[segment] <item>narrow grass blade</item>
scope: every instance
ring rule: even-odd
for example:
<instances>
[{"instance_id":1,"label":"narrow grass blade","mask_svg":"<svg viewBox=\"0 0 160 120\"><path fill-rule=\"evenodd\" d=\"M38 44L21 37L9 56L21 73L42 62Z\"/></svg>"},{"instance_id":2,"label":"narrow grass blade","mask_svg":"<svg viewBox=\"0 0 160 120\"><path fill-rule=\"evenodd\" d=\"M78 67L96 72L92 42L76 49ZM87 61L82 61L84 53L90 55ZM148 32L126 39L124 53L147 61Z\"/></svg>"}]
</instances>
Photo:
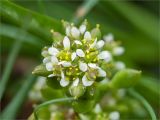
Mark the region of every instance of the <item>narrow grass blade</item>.
<instances>
[{"instance_id":1,"label":"narrow grass blade","mask_svg":"<svg viewBox=\"0 0 160 120\"><path fill-rule=\"evenodd\" d=\"M153 109L144 97L142 96L133 89L129 89L129 91L128 91L130 95L131 95L141 102L146 109L150 115L151 116L151 120L157 120L156 116Z\"/></svg>"},{"instance_id":2,"label":"narrow grass blade","mask_svg":"<svg viewBox=\"0 0 160 120\"><path fill-rule=\"evenodd\" d=\"M72 20L73 22L77 23L87 15L93 7L97 4L99 0L85 0L83 4L78 8L75 14L75 15Z\"/></svg>"},{"instance_id":3,"label":"narrow grass blade","mask_svg":"<svg viewBox=\"0 0 160 120\"><path fill-rule=\"evenodd\" d=\"M158 40L157 36L158 38L158 28L159 24L158 23L158 19L153 15L147 12L143 9L135 5L130 3L131 2L120 1L122 2L114 1L109 1L111 6L112 6L120 13L126 18L134 25L140 30L144 32L147 36L148 34L152 39L157 41Z\"/></svg>"},{"instance_id":4,"label":"narrow grass blade","mask_svg":"<svg viewBox=\"0 0 160 120\"><path fill-rule=\"evenodd\" d=\"M20 89L18 93L17 94L13 99L2 113L1 116L1 118L7 120L11 120L15 119L17 113L20 107L26 98L28 94L28 93L35 81L35 77L30 74L26 80L25 81L23 85Z\"/></svg>"},{"instance_id":5,"label":"narrow grass blade","mask_svg":"<svg viewBox=\"0 0 160 120\"><path fill-rule=\"evenodd\" d=\"M36 36L33 35L29 33L23 29L22 29L18 27L6 24L0 24L1 28L0 31L0 35L15 39L16 40L20 42L21 41L31 44L37 46L41 46L43 43L41 39ZM17 33L22 33L19 35L17 35ZM28 36L26 37L20 37L22 36ZM19 39L22 38L24 39Z\"/></svg>"},{"instance_id":6,"label":"narrow grass blade","mask_svg":"<svg viewBox=\"0 0 160 120\"><path fill-rule=\"evenodd\" d=\"M4 91L6 87L6 85L8 81L10 74L16 58L21 47L22 43L23 42L17 41L16 40L12 48L6 63L7 63L4 70L1 81L0 82L0 100L2 98Z\"/></svg>"}]
</instances>

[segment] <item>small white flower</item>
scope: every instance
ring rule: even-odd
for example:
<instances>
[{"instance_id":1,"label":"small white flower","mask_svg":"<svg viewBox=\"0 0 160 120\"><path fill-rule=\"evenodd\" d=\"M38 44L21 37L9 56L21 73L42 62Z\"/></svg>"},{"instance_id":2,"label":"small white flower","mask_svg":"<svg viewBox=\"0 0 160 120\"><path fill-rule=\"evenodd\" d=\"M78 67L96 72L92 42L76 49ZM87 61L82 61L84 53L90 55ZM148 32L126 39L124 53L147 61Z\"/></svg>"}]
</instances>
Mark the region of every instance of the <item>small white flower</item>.
<instances>
[{"instance_id":1,"label":"small white flower","mask_svg":"<svg viewBox=\"0 0 160 120\"><path fill-rule=\"evenodd\" d=\"M87 67L88 68L86 63L80 62L79 65L79 69L83 72L87 71Z\"/></svg>"},{"instance_id":2,"label":"small white flower","mask_svg":"<svg viewBox=\"0 0 160 120\"><path fill-rule=\"evenodd\" d=\"M50 55L54 55L54 56L58 54L59 52L59 50L52 46L53 47L48 48L48 52Z\"/></svg>"},{"instance_id":3,"label":"small white flower","mask_svg":"<svg viewBox=\"0 0 160 120\"><path fill-rule=\"evenodd\" d=\"M77 48L76 53L79 57L84 57L85 55L82 49L78 49Z\"/></svg>"},{"instance_id":4,"label":"small white flower","mask_svg":"<svg viewBox=\"0 0 160 120\"><path fill-rule=\"evenodd\" d=\"M72 61L75 59L77 55L76 56L76 52L73 52L71 56Z\"/></svg>"},{"instance_id":5,"label":"small white flower","mask_svg":"<svg viewBox=\"0 0 160 120\"><path fill-rule=\"evenodd\" d=\"M46 63L46 67L47 71L52 71L53 70L53 66L51 62L47 62L49 63Z\"/></svg>"},{"instance_id":6,"label":"small white flower","mask_svg":"<svg viewBox=\"0 0 160 120\"><path fill-rule=\"evenodd\" d=\"M97 65L94 63L88 63L88 66L91 68L97 69Z\"/></svg>"},{"instance_id":7,"label":"small white flower","mask_svg":"<svg viewBox=\"0 0 160 120\"><path fill-rule=\"evenodd\" d=\"M122 62L121 61L117 61L115 64L116 69L121 70L125 68L125 64Z\"/></svg>"},{"instance_id":8,"label":"small white flower","mask_svg":"<svg viewBox=\"0 0 160 120\"><path fill-rule=\"evenodd\" d=\"M86 76L85 74L82 78L82 82L84 86L90 86L95 82L93 81L89 81Z\"/></svg>"},{"instance_id":9,"label":"small white flower","mask_svg":"<svg viewBox=\"0 0 160 120\"><path fill-rule=\"evenodd\" d=\"M109 114L109 119L112 120L119 120L120 116L119 112L118 111L114 111Z\"/></svg>"},{"instance_id":10,"label":"small white flower","mask_svg":"<svg viewBox=\"0 0 160 120\"><path fill-rule=\"evenodd\" d=\"M73 41L78 45L78 44L81 45L83 44L78 40Z\"/></svg>"},{"instance_id":11,"label":"small white flower","mask_svg":"<svg viewBox=\"0 0 160 120\"><path fill-rule=\"evenodd\" d=\"M68 79L67 81L64 75L63 70L61 73L61 77L60 84L62 87L66 87L69 83Z\"/></svg>"},{"instance_id":12,"label":"small white flower","mask_svg":"<svg viewBox=\"0 0 160 120\"><path fill-rule=\"evenodd\" d=\"M74 79L72 86L76 86L74 87L78 86L79 82L79 78L78 77L75 81Z\"/></svg>"},{"instance_id":13,"label":"small white flower","mask_svg":"<svg viewBox=\"0 0 160 120\"><path fill-rule=\"evenodd\" d=\"M118 56L123 54L124 52L124 48L122 47L117 47L113 49L113 54Z\"/></svg>"},{"instance_id":14,"label":"small white flower","mask_svg":"<svg viewBox=\"0 0 160 120\"><path fill-rule=\"evenodd\" d=\"M90 32L87 31L86 33L85 31L84 38L85 39L89 41L91 40L91 36Z\"/></svg>"},{"instance_id":15,"label":"small white flower","mask_svg":"<svg viewBox=\"0 0 160 120\"><path fill-rule=\"evenodd\" d=\"M50 57L45 57L43 60L44 65L45 64L49 62L50 62Z\"/></svg>"},{"instance_id":16,"label":"small white flower","mask_svg":"<svg viewBox=\"0 0 160 120\"><path fill-rule=\"evenodd\" d=\"M111 42L114 40L114 37L110 32L109 34L104 36L105 43L106 42L108 43Z\"/></svg>"},{"instance_id":17,"label":"small white flower","mask_svg":"<svg viewBox=\"0 0 160 120\"><path fill-rule=\"evenodd\" d=\"M106 77L106 72L102 69L99 67L98 70L98 76L101 77Z\"/></svg>"},{"instance_id":18,"label":"small white flower","mask_svg":"<svg viewBox=\"0 0 160 120\"><path fill-rule=\"evenodd\" d=\"M80 34L79 28L78 30L76 27L72 27L71 30L71 35L75 38L79 38Z\"/></svg>"},{"instance_id":19,"label":"small white flower","mask_svg":"<svg viewBox=\"0 0 160 120\"><path fill-rule=\"evenodd\" d=\"M64 67L70 67L71 66L71 62L63 61L59 62L58 64L63 66Z\"/></svg>"},{"instance_id":20,"label":"small white flower","mask_svg":"<svg viewBox=\"0 0 160 120\"><path fill-rule=\"evenodd\" d=\"M106 51L102 51L98 56L99 59L103 59L107 62L111 60L112 58L111 54L109 53L111 52Z\"/></svg>"},{"instance_id":21,"label":"small white flower","mask_svg":"<svg viewBox=\"0 0 160 120\"><path fill-rule=\"evenodd\" d=\"M53 56L51 58L51 62L54 64L58 64L58 60L57 57Z\"/></svg>"},{"instance_id":22,"label":"small white flower","mask_svg":"<svg viewBox=\"0 0 160 120\"><path fill-rule=\"evenodd\" d=\"M65 49L70 49L70 41L68 37L66 35L63 40L63 45Z\"/></svg>"},{"instance_id":23,"label":"small white flower","mask_svg":"<svg viewBox=\"0 0 160 120\"><path fill-rule=\"evenodd\" d=\"M99 49L103 47L104 45L104 41L103 40L99 40L96 45L96 48Z\"/></svg>"},{"instance_id":24,"label":"small white flower","mask_svg":"<svg viewBox=\"0 0 160 120\"><path fill-rule=\"evenodd\" d=\"M79 29L80 33L83 34L84 33L86 29L86 25L81 25Z\"/></svg>"},{"instance_id":25,"label":"small white flower","mask_svg":"<svg viewBox=\"0 0 160 120\"><path fill-rule=\"evenodd\" d=\"M90 48L94 48L95 47L97 42L97 37L92 44L91 43Z\"/></svg>"}]
</instances>

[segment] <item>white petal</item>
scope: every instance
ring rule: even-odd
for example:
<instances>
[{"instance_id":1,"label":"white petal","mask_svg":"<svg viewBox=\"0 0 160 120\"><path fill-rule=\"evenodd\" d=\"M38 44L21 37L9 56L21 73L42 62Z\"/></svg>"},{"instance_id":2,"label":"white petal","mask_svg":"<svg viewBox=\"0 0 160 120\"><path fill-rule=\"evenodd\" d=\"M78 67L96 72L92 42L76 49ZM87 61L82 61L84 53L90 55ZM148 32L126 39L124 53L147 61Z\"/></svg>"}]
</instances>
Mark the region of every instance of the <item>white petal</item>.
<instances>
[{"instance_id":1,"label":"white petal","mask_svg":"<svg viewBox=\"0 0 160 120\"><path fill-rule=\"evenodd\" d=\"M68 26L66 28L66 35L69 36L70 36L71 28L72 27Z\"/></svg>"},{"instance_id":2,"label":"white petal","mask_svg":"<svg viewBox=\"0 0 160 120\"><path fill-rule=\"evenodd\" d=\"M96 69L97 67L97 65L93 63L88 63L88 65L91 69L92 68Z\"/></svg>"},{"instance_id":3,"label":"white petal","mask_svg":"<svg viewBox=\"0 0 160 120\"><path fill-rule=\"evenodd\" d=\"M113 54L116 55L122 55L124 52L124 48L122 47L117 47L113 49Z\"/></svg>"},{"instance_id":4,"label":"white petal","mask_svg":"<svg viewBox=\"0 0 160 120\"><path fill-rule=\"evenodd\" d=\"M53 56L51 58L51 62L54 64L58 64L58 60L57 57Z\"/></svg>"},{"instance_id":5,"label":"white petal","mask_svg":"<svg viewBox=\"0 0 160 120\"><path fill-rule=\"evenodd\" d=\"M60 85L63 87L66 87L69 83L69 81L65 79L62 78L60 81Z\"/></svg>"},{"instance_id":6,"label":"white petal","mask_svg":"<svg viewBox=\"0 0 160 120\"><path fill-rule=\"evenodd\" d=\"M69 81L65 79L65 76L62 70L61 75L60 85L63 87L67 86L69 83Z\"/></svg>"},{"instance_id":7,"label":"white petal","mask_svg":"<svg viewBox=\"0 0 160 120\"><path fill-rule=\"evenodd\" d=\"M75 79L77 80L74 80L72 85L74 86L78 86L79 82L79 78Z\"/></svg>"},{"instance_id":8,"label":"white petal","mask_svg":"<svg viewBox=\"0 0 160 120\"><path fill-rule=\"evenodd\" d=\"M99 40L96 45L96 48L99 49L103 47L104 45L104 41L103 40Z\"/></svg>"},{"instance_id":9,"label":"white petal","mask_svg":"<svg viewBox=\"0 0 160 120\"><path fill-rule=\"evenodd\" d=\"M62 61L58 63L58 65L62 65L64 67L70 67L71 66L71 62L63 61Z\"/></svg>"},{"instance_id":10,"label":"white petal","mask_svg":"<svg viewBox=\"0 0 160 120\"><path fill-rule=\"evenodd\" d=\"M71 32L72 36L75 38L79 38L80 34L79 28L78 30L76 27L72 27Z\"/></svg>"},{"instance_id":11,"label":"white petal","mask_svg":"<svg viewBox=\"0 0 160 120\"><path fill-rule=\"evenodd\" d=\"M102 51L98 56L99 59L105 59L106 61L109 60L107 61L111 60L112 56L111 56L110 52L106 51Z\"/></svg>"},{"instance_id":12,"label":"white petal","mask_svg":"<svg viewBox=\"0 0 160 120\"><path fill-rule=\"evenodd\" d=\"M77 44L82 45L82 43L78 40L73 41Z\"/></svg>"},{"instance_id":13,"label":"white petal","mask_svg":"<svg viewBox=\"0 0 160 120\"><path fill-rule=\"evenodd\" d=\"M49 74L51 75L48 75L48 77L52 77L56 75L53 74Z\"/></svg>"},{"instance_id":14,"label":"white petal","mask_svg":"<svg viewBox=\"0 0 160 120\"><path fill-rule=\"evenodd\" d=\"M76 52L73 52L71 56L72 61L75 59L77 55L76 56Z\"/></svg>"},{"instance_id":15,"label":"white petal","mask_svg":"<svg viewBox=\"0 0 160 120\"><path fill-rule=\"evenodd\" d=\"M66 35L63 40L63 45L65 49L70 49L70 41L68 37Z\"/></svg>"},{"instance_id":16,"label":"white petal","mask_svg":"<svg viewBox=\"0 0 160 120\"><path fill-rule=\"evenodd\" d=\"M79 69L83 72L87 71L87 64L82 62L80 62L79 65Z\"/></svg>"},{"instance_id":17,"label":"white petal","mask_svg":"<svg viewBox=\"0 0 160 120\"><path fill-rule=\"evenodd\" d=\"M90 48L94 48L95 47L97 42L97 37L92 44L91 43Z\"/></svg>"},{"instance_id":18,"label":"white petal","mask_svg":"<svg viewBox=\"0 0 160 120\"><path fill-rule=\"evenodd\" d=\"M95 82L93 81L89 81L86 76L85 74L82 78L82 82L84 86L90 86Z\"/></svg>"},{"instance_id":19,"label":"white petal","mask_svg":"<svg viewBox=\"0 0 160 120\"><path fill-rule=\"evenodd\" d=\"M115 63L115 65L116 69L121 70L125 68L125 64L123 62L119 61Z\"/></svg>"},{"instance_id":20,"label":"white petal","mask_svg":"<svg viewBox=\"0 0 160 120\"><path fill-rule=\"evenodd\" d=\"M98 76L101 77L106 77L106 73L103 69L99 68L98 71Z\"/></svg>"},{"instance_id":21,"label":"white petal","mask_svg":"<svg viewBox=\"0 0 160 120\"><path fill-rule=\"evenodd\" d=\"M48 50L48 51L50 55L54 55L54 56L58 54L59 53L58 49L57 49L54 47L50 47Z\"/></svg>"},{"instance_id":22,"label":"white petal","mask_svg":"<svg viewBox=\"0 0 160 120\"><path fill-rule=\"evenodd\" d=\"M46 64L46 68L48 71L52 71L53 70L53 66L51 62L47 63Z\"/></svg>"},{"instance_id":23,"label":"white petal","mask_svg":"<svg viewBox=\"0 0 160 120\"><path fill-rule=\"evenodd\" d=\"M89 40L87 41L91 40L91 36L90 32L86 31L88 32L85 32L84 37L84 39Z\"/></svg>"},{"instance_id":24,"label":"white petal","mask_svg":"<svg viewBox=\"0 0 160 120\"><path fill-rule=\"evenodd\" d=\"M84 57L85 55L82 49L78 49L77 48L76 53L79 57Z\"/></svg>"},{"instance_id":25,"label":"white petal","mask_svg":"<svg viewBox=\"0 0 160 120\"><path fill-rule=\"evenodd\" d=\"M112 120L119 120L120 116L120 115L118 111L113 111L115 112L111 112L109 115L109 119Z\"/></svg>"},{"instance_id":26,"label":"white petal","mask_svg":"<svg viewBox=\"0 0 160 120\"><path fill-rule=\"evenodd\" d=\"M45 64L49 62L50 62L50 57L45 57L43 60L44 65Z\"/></svg>"},{"instance_id":27,"label":"white petal","mask_svg":"<svg viewBox=\"0 0 160 120\"><path fill-rule=\"evenodd\" d=\"M83 34L84 33L86 29L86 25L81 25L79 29L80 33Z\"/></svg>"},{"instance_id":28,"label":"white petal","mask_svg":"<svg viewBox=\"0 0 160 120\"><path fill-rule=\"evenodd\" d=\"M107 42L112 42L114 40L114 36L110 33L109 34L104 36L104 37L105 42L109 43Z\"/></svg>"}]
</instances>

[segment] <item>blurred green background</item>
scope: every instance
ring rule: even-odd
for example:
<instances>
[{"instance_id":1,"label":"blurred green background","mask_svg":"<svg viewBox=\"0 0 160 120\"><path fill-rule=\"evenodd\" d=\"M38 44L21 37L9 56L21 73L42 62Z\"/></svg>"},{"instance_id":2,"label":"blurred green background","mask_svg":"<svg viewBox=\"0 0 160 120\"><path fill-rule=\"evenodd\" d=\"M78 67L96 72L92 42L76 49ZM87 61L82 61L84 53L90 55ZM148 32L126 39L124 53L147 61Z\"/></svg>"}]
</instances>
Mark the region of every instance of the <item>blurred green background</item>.
<instances>
[{"instance_id":1,"label":"blurred green background","mask_svg":"<svg viewBox=\"0 0 160 120\"><path fill-rule=\"evenodd\" d=\"M43 46L53 43L51 38L50 29L61 32L62 31L61 20L63 19L71 22L75 22L78 24L86 18L93 28L98 23L104 35L108 33L114 33L115 39L121 41L125 49L125 54L121 57L116 59L123 60L127 65L127 67L131 67L137 69L142 70L142 80L135 88L146 98L153 107L158 115L158 111L160 111L159 104L159 98L160 92L158 77L159 79L159 39L160 41L159 30L160 26L159 21L159 0L144 1L116 0L115 1L109 0L71 0L8 0L10 1L2 0L0 2L0 30L1 70L0 76L1 78L0 84L1 90L1 107L4 112L13 112L13 116L23 119L27 118L32 111L31 105L32 103L26 99L28 92L33 85L35 81L33 76L30 76L32 70L37 64L41 62L41 50ZM24 110L28 108L28 111Z\"/></svg>"}]
</instances>

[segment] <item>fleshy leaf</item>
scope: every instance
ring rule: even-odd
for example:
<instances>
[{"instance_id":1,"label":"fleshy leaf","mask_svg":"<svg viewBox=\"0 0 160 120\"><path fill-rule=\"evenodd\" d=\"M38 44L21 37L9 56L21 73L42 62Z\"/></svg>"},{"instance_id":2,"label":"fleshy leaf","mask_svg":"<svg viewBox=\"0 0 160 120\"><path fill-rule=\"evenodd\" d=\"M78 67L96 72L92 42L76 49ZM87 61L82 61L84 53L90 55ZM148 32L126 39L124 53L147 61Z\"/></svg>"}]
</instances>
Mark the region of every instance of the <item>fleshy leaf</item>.
<instances>
[{"instance_id":1,"label":"fleshy leaf","mask_svg":"<svg viewBox=\"0 0 160 120\"><path fill-rule=\"evenodd\" d=\"M116 73L114 77L112 79L109 84L111 88L128 88L134 86L140 79L141 73L142 72L137 70L131 69L126 69L122 70Z\"/></svg>"}]
</instances>

